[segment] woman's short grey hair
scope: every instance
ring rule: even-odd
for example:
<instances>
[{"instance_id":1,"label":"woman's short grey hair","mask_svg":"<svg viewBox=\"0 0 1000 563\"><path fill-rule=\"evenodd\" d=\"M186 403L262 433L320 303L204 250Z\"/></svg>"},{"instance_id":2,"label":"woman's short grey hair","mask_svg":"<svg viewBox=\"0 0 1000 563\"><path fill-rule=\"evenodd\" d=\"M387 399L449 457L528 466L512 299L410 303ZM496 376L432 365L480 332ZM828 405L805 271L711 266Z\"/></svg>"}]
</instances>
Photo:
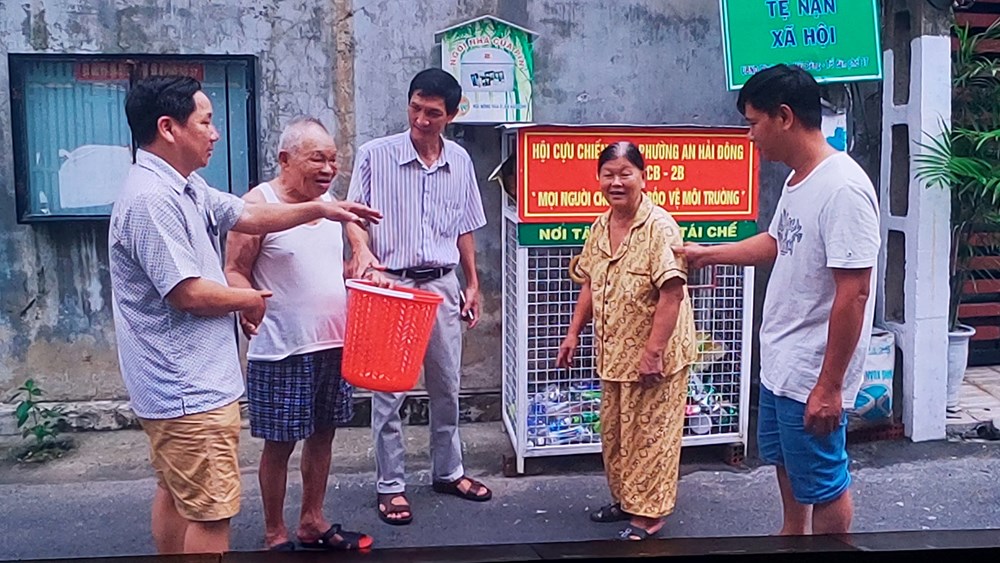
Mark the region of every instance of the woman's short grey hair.
<instances>
[{"instance_id":1,"label":"woman's short grey hair","mask_svg":"<svg viewBox=\"0 0 1000 563\"><path fill-rule=\"evenodd\" d=\"M314 126L318 127L326 133L330 133L319 119L311 116L300 116L291 120L284 128L279 138L278 151L293 152L300 147L307 131Z\"/></svg>"}]
</instances>

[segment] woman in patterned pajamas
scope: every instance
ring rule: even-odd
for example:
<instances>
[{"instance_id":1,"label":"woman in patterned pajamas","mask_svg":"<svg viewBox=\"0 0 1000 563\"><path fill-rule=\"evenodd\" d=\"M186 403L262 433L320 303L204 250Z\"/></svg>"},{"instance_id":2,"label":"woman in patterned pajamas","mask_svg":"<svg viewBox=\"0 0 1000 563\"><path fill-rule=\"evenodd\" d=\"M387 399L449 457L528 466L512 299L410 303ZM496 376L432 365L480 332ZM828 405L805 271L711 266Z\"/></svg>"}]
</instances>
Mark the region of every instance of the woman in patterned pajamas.
<instances>
[{"instance_id":1,"label":"woman in patterned pajamas","mask_svg":"<svg viewBox=\"0 0 1000 563\"><path fill-rule=\"evenodd\" d=\"M643 540L658 533L675 504L689 367L696 359L695 327L687 287L686 264L675 256L670 247L682 245L681 229L668 212L657 206L644 193L644 161L636 145L622 141L606 147L598 159L598 175L602 192L611 207L594 222L575 269L585 279L566 338L560 347L557 365L569 368L578 342L578 335L588 321L594 321L598 373L602 380L601 430L604 463L613 502L590 515L597 522L631 521L619 534L621 540Z\"/></svg>"}]
</instances>

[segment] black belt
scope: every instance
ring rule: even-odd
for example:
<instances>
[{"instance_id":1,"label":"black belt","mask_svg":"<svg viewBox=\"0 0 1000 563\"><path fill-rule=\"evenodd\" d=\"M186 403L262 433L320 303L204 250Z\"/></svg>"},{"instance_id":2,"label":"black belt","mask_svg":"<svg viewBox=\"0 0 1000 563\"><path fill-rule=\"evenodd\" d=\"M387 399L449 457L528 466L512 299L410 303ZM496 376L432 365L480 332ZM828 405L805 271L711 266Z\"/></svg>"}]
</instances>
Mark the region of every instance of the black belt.
<instances>
[{"instance_id":1,"label":"black belt","mask_svg":"<svg viewBox=\"0 0 1000 563\"><path fill-rule=\"evenodd\" d=\"M454 269L450 267L439 267L437 268L419 268L401 269L397 270L393 269L386 269L386 272L406 279L410 279L416 281L429 281L441 278L450 273Z\"/></svg>"}]
</instances>

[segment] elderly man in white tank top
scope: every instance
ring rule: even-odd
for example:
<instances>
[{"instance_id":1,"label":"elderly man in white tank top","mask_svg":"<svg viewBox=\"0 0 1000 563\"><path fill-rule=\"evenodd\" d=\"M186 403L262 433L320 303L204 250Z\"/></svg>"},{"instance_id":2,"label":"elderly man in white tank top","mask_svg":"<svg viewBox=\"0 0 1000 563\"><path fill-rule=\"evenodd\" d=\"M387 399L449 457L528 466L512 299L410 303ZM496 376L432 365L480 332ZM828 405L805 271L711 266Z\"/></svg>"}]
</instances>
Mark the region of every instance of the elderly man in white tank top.
<instances>
[{"instance_id":1,"label":"elderly man in white tank top","mask_svg":"<svg viewBox=\"0 0 1000 563\"><path fill-rule=\"evenodd\" d=\"M226 277L231 286L265 288L274 293L266 308L244 312L240 318L241 327L249 339L247 381L252 436L266 440L258 470L265 518L265 545L270 550L295 551L297 543L290 541L283 517L289 458L299 440L304 440L301 462L303 497L297 534L298 546L308 549L348 550L370 548L373 538L327 522L322 511L330 465L335 428L353 418L352 389L341 377L341 359L346 319L346 290L344 285L342 228L339 223L321 219L292 229L260 236L231 233L227 243ZM243 197L249 202L297 202L331 200L328 189L336 173L336 147L326 128L315 118L304 117L293 120L283 131L279 143L280 176L255 188Z\"/></svg>"}]
</instances>

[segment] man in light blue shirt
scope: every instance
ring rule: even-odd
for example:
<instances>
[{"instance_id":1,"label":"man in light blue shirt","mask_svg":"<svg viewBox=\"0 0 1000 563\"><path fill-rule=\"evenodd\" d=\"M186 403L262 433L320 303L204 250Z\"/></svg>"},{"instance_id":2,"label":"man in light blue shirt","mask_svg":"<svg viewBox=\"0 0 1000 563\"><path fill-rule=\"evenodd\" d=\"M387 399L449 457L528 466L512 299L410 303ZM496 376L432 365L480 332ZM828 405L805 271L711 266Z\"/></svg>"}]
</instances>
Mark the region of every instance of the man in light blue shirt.
<instances>
[{"instance_id":1,"label":"man in light blue shirt","mask_svg":"<svg viewBox=\"0 0 1000 563\"><path fill-rule=\"evenodd\" d=\"M236 311L262 306L270 293L266 289L230 288L222 271L220 237L229 230L256 234L282 230L321 218L363 224L365 220L376 222L381 216L364 205L334 201L296 204L246 204L235 196L210 188L195 171L206 166L219 135L212 123L212 105L196 80L184 77L153 77L135 84L126 100L126 114L133 137L140 148L110 218L109 257L120 368L134 409L151 441L151 459L158 481L152 516L153 537L160 553L220 553L229 549L229 519L239 511L240 481L237 454L240 425L238 399L244 391L234 330Z\"/></svg>"}]
</instances>

